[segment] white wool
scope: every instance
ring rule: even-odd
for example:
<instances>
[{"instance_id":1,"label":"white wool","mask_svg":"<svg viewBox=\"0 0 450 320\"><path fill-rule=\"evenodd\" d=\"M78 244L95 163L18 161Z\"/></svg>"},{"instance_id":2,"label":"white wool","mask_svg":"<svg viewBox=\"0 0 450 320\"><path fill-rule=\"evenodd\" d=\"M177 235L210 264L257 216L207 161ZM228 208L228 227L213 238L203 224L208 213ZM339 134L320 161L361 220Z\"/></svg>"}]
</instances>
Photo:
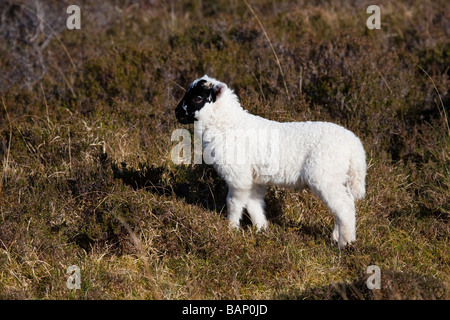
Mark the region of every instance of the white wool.
<instances>
[{"instance_id":1,"label":"white wool","mask_svg":"<svg viewBox=\"0 0 450 320\"><path fill-rule=\"evenodd\" d=\"M206 103L203 108L195 112L195 117L201 125L198 134L203 134L203 150L214 150L214 167L226 182L229 188L227 199L228 219L231 226L238 227L242 216L243 209L246 208L254 225L260 230L266 228L268 224L264 212L264 198L267 185L274 185L295 189L310 188L327 206L335 217L335 227L332 235L341 248L356 240L354 199L363 199L365 192L366 167L365 154L361 141L350 131L336 124L325 122L300 122L282 123L265 119L249 113L242 108L236 95L225 84L205 75L202 79L212 83L218 90L216 102ZM226 157L233 145L229 139L232 132L257 132L258 146L264 145L267 136L277 143L268 149L256 147L250 141L245 149L247 156L245 163L228 162Z\"/></svg>"}]
</instances>

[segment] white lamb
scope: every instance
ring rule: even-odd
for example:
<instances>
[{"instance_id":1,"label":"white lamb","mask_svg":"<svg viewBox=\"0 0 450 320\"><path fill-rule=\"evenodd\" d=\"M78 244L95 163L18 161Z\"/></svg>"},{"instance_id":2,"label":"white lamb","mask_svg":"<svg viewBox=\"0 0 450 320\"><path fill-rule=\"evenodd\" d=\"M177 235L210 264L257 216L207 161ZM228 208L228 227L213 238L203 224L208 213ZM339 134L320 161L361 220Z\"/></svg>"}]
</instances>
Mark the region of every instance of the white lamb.
<instances>
[{"instance_id":1,"label":"white lamb","mask_svg":"<svg viewBox=\"0 0 450 320\"><path fill-rule=\"evenodd\" d=\"M326 204L335 217L335 224L332 238L337 241L340 248L356 240L354 199L363 199L365 192L366 167L365 154L361 141L350 131L338 125L326 122L300 122L282 123L269 120L250 114L242 108L236 95L227 85L205 75L192 83L175 111L177 119L184 124L196 122L201 124L199 131L202 135L204 151L209 150L214 159L213 164L218 173L226 182L229 189L227 200L228 219L231 226L239 227L244 207L248 212L252 222L258 230L265 229L268 224L264 212L264 198L267 185L274 185L295 189L301 189L307 186ZM235 150L233 146L236 136L230 137L233 132L257 132L257 142L251 139L252 135L243 136L246 155L245 161L232 161Z\"/></svg>"}]
</instances>

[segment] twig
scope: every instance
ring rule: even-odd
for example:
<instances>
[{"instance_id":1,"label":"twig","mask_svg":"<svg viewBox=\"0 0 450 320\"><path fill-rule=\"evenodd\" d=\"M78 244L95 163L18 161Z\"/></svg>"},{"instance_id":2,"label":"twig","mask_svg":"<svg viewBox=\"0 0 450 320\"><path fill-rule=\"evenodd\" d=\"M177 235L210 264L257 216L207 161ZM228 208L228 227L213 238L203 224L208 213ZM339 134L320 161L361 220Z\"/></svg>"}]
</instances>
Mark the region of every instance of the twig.
<instances>
[{"instance_id":1,"label":"twig","mask_svg":"<svg viewBox=\"0 0 450 320\"><path fill-rule=\"evenodd\" d=\"M70 129L70 125L68 128L68 132L69 148L69 171L72 172L72 163L71 146L71 140Z\"/></svg>"},{"instance_id":2,"label":"twig","mask_svg":"<svg viewBox=\"0 0 450 320\"><path fill-rule=\"evenodd\" d=\"M251 74L252 74L254 78L257 83L262 95L263 98L265 102L266 100L266 99L261 85L257 78L253 72L252 70Z\"/></svg>"},{"instance_id":3,"label":"twig","mask_svg":"<svg viewBox=\"0 0 450 320\"><path fill-rule=\"evenodd\" d=\"M41 15L39 15L31 9L25 5L23 4L15 4L23 8L37 17L40 23L41 22L51 31L54 36L58 41L69 59L74 69L76 68L75 64L67 48L64 44L59 36L53 28L45 21Z\"/></svg>"},{"instance_id":4,"label":"twig","mask_svg":"<svg viewBox=\"0 0 450 320\"><path fill-rule=\"evenodd\" d=\"M10 149L11 145L12 135L12 126L11 121L9 117L4 99L2 98L2 103L6 113L8 120L10 128L9 139L8 143L8 147L6 157L6 159L3 165L2 178L0 181L0 194L2 193L3 187L3 181L6 175L6 171L8 170L9 162Z\"/></svg>"},{"instance_id":5,"label":"twig","mask_svg":"<svg viewBox=\"0 0 450 320\"><path fill-rule=\"evenodd\" d=\"M184 91L185 91L187 90L175 81L171 79L169 80L172 82L177 86Z\"/></svg>"},{"instance_id":6,"label":"twig","mask_svg":"<svg viewBox=\"0 0 450 320\"><path fill-rule=\"evenodd\" d=\"M62 41L61 39L53 28L45 21L43 17L39 16L38 15L38 14L31 9L29 8L25 5L21 3L19 4L15 4L23 8L29 12L35 15L37 19L44 24L53 34L60 44L70 61L70 64L71 62L73 68L76 68L75 63L74 63L70 54L69 51Z\"/></svg>"},{"instance_id":7,"label":"twig","mask_svg":"<svg viewBox=\"0 0 450 320\"><path fill-rule=\"evenodd\" d=\"M392 94L392 91L388 83L380 71L377 69L377 71L380 76L385 84L389 90L390 94Z\"/></svg>"},{"instance_id":8,"label":"twig","mask_svg":"<svg viewBox=\"0 0 450 320\"><path fill-rule=\"evenodd\" d=\"M267 33L260 20L252 8L248 3L246 0L244 0L244 2L247 6L256 19L262 30L271 48L275 58L281 74L286 92L286 93L289 97L289 92L287 86L287 84L285 80L285 76L282 69L280 61L276 52L267 34Z\"/></svg>"},{"instance_id":9,"label":"twig","mask_svg":"<svg viewBox=\"0 0 450 320\"><path fill-rule=\"evenodd\" d=\"M302 94L302 90L303 76L303 68L301 65L300 69L300 73L299 86L299 93Z\"/></svg>"},{"instance_id":10,"label":"twig","mask_svg":"<svg viewBox=\"0 0 450 320\"><path fill-rule=\"evenodd\" d=\"M47 123L50 129L53 125L50 120L49 115L49 111L47 101L45 95L45 93L41 82L40 88L41 86L41 91L43 95L44 101L46 108L46 117Z\"/></svg>"}]
</instances>

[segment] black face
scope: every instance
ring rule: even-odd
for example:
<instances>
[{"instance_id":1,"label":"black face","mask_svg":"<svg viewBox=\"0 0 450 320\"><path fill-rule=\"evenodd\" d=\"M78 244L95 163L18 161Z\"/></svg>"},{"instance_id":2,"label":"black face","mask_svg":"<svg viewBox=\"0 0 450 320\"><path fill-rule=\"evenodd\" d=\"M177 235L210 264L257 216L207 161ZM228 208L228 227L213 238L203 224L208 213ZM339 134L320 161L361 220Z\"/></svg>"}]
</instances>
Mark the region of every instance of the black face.
<instances>
[{"instance_id":1,"label":"black face","mask_svg":"<svg viewBox=\"0 0 450 320\"><path fill-rule=\"evenodd\" d=\"M178 105L175 110L175 114L179 122L183 124L187 124L192 123L196 120L195 117L195 112L203 108L206 102L207 103L215 102L215 96L213 88L213 85L205 80L199 80L199 81L191 85L183 98Z\"/></svg>"}]
</instances>

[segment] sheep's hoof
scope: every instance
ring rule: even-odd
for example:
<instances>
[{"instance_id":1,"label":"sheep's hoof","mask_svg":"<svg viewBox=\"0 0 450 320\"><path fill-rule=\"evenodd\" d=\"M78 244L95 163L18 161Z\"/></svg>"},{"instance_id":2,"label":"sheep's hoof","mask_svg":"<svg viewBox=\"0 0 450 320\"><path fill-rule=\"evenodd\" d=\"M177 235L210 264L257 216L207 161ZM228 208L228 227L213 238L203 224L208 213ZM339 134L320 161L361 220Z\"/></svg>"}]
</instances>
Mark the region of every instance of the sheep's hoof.
<instances>
[{"instance_id":1,"label":"sheep's hoof","mask_svg":"<svg viewBox=\"0 0 450 320\"><path fill-rule=\"evenodd\" d=\"M260 223L256 224L256 228L257 232L261 232L265 231L268 227L268 223L266 220L264 223Z\"/></svg>"},{"instance_id":2,"label":"sheep's hoof","mask_svg":"<svg viewBox=\"0 0 450 320\"><path fill-rule=\"evenodd\" d=\"M236 222L232 221L229 221L229 225L228 225L230 230L236 231L240 229L240 224Z\"/></svg>"},{"instance_id":3,"label":"sheep's hoof","mask_svg":"<svg viewBox=\"0 0 450 320\"><path fill-rule=\"evenodd\" d=\"M348 239L343 239L343 237L341 237L338 242L339 249L341 250L347 247L347 248L356 241L356 239L355 237L351 237L353 238L346 240Z\"/></svg>"},{"instance_id":4,"label":"sheep's hoof","mask_svg":"<svg viewBox=\"0 0 450 320\"><path fill-rule=\"evenodd\" d=\"M332 235L334 242L335 240L338 244L340 250L356 241L356 237L355 232L346 228L342 228L342 225L341 227L341 231L337 224L335 224Z\"/></svg>"}]
</instances>

